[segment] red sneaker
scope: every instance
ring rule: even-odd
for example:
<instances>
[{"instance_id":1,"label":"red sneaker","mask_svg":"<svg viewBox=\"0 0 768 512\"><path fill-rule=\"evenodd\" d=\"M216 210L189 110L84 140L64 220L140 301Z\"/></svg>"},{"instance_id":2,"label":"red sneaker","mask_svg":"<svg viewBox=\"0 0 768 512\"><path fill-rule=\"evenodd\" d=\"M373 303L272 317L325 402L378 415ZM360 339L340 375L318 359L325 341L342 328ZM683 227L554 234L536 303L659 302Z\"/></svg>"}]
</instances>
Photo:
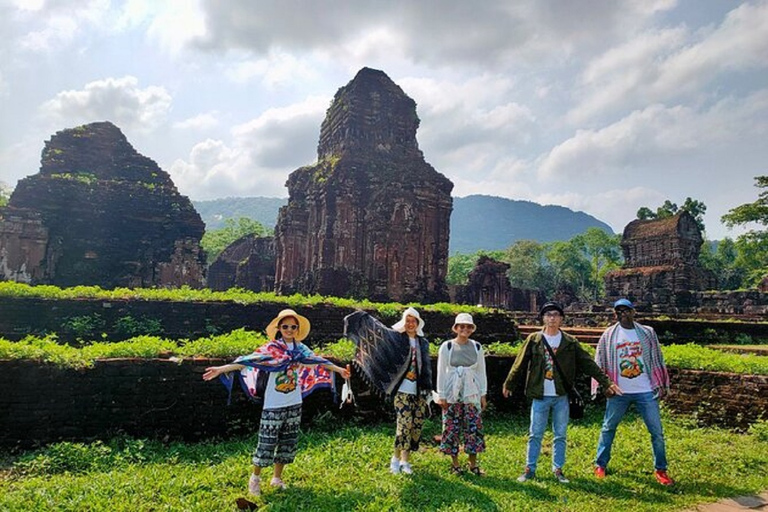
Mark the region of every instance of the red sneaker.
<instances>
[{"instance_id":1,"label":"red sneaker","mask_svg":"<svg viewBox=\"0 0 768 512\"><path fill-rule=\"evenodd\" d=\"M656 470L655 473L656 480L663 486L671 486L675 483L673 479L667 475L666 470Z\"/></svg>"},{"instance_id":2,"label":"red sneaker","mask_svg":"<svg viewBox=\"0 0 768 512\"><path fill-rule=\"evenodd\" d=\"M594 470L594 474L597 479L604 479L606 475L606 471L604 467L599 466L595 466Z\"/></svg>"}]
</instances>

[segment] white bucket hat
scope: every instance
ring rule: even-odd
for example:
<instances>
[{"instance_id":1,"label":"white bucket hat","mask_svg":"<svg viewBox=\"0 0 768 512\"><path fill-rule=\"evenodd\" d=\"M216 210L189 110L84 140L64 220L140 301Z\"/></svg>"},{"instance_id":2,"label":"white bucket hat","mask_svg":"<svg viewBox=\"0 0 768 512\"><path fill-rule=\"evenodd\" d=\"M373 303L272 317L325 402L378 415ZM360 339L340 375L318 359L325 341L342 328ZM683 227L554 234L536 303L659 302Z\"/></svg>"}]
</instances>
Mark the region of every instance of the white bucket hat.
<instances>
[{"instance_id":1,"label":"white bucket hat","mask_svg":"<svg viewBox=\"0 0 768 512\"><path fill-rule=\"evenodd\" d=\"M392 329L396 331L401 333L405 332L405 321L407 316L412 316L418 320L417 335L420 336L424 336L423 328L425 324L418 311L412 307L408 307L402 314L400 321L392 325Z\"/></svg>"},{"instance_id":2,"label":"white bucket hat","mask_svg":"<svg viewBox=\"0 0 768 512\"><path fill-rule=\"evenodd\" d=\"M452 328L455 332L456 328L456 325L461 324L465 324L472 325L473 328L476 328L476 325L474 324L472 316L468 313L459 313L456 317Z\"/></svg>"}]
</instances>

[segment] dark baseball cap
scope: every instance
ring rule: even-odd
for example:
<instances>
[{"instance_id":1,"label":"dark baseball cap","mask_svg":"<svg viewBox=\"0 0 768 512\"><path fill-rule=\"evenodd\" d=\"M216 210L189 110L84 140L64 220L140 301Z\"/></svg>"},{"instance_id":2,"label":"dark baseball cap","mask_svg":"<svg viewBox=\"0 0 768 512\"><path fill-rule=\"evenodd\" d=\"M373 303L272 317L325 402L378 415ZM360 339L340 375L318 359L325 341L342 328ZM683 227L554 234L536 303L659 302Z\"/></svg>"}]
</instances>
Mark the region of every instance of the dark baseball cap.
<instances>
[{"instance_id":1,"label":"dark baseball cap","mask_svg":"<svg viewBox=\"0 0 768 512\"><path fill-rule=\"evenodd\" d=\"M553 310L557 310L561 316L565 316L563 308L558 302L552 301L547 302L540 308L539 315L542 316L548 311Z\"/></svg>"}]
</instances>

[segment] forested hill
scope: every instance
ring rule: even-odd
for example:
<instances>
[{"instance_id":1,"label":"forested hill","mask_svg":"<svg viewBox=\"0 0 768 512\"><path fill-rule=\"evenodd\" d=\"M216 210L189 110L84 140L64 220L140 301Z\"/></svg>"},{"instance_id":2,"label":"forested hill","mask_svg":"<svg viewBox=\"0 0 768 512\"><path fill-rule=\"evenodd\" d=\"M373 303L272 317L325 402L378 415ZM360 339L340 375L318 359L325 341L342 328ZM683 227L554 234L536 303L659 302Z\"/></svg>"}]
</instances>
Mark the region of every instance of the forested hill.
<instances>
[{"instance_id":1,"label":"forested hill","mask_svg":"<svg viewBox=\"0 0 768 512\"><path fill-rule=\"evenodd\" d=\"M450 254L475 252L480 249L491 250L505 249L518 240L527 239L545 242L560 240L567 240L591 227L598 227L612 234L612 229L605 223L587 214L559 206L544 206L531 202L481 195L453 199L454 208L451 218ZM271 229L275 226L279 208L288 201L284 198L244 197L192 202L200 214L208 230L221 229L226 218L248 217Z\"/></svg>"},{"instance_id":2,"label":"forested hill","mask_svg":"<svg viewBox=\"0 0 768 512\"><path fill-rule=\"evenodd\" d=\"M535 240L541 242L549 242L559 240L568 240L592 227L598 227L613 235L613 229L605 223L583 212L577 212L561 206L548 205L544 206L533 202L482 195L473 195L465 197L453 199L453 212L451 217L450 254L461 253L472 253L478 250L504 250L518 240Z\"/></svg>"}]
</instances>

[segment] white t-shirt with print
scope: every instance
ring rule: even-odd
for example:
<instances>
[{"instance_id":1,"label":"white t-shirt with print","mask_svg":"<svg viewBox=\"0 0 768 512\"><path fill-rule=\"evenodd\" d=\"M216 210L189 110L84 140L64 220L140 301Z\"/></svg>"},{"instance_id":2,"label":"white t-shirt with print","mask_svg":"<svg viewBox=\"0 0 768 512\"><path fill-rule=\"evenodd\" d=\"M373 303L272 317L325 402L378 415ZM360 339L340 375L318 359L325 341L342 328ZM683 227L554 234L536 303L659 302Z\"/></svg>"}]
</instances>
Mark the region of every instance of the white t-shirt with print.
<instances>
[{"instance_id":1,"label":"white t-shirt with print","mask_svg":"<svg viewBox=\"0 0 768 512\"><path fill-rule=\"evenodd\" d=\"M295 364L290 367L286 370L281 372L269 372L269 377L265 391L264 404L263 409L274 409L296 405L302 403L302 396L298 378L301 365ZM286 343L291 351L295 348L295 343Z\"/></svg>"},{"instance_id":2,"label":"white t-shirt with print","mask_svg":"<svg viewBox=\"0 0 768 512\"><path fill-rule=\"evenodd\" d=\"M652 391L651 383L643 357L642 347L637 332L633 329L627 329L620 327L618 336L615 342L616 353L618 358L618 366L619 370L617 383L621 389L625 394L635 394L648 392Z\"/></svg>"},{"instance_id":3,"label":"white t-shirt with print","mask_svg":"<svg viewBox=\"0 0 768 512\"><path fill-rule=\"evenodd\" d=\"M409 339L410 344L411 360L405 376L398 390L398 392L415 395L417 392L417 368L416 351L418 348L417 340L413 338Z\"/></svg>"},{"instance_id":4,"label":"white t-shirt with print","mask_svg":"<svg viewBox=\"0 0 768 512\"><path fill-rule=\"evenodd\" d=\"M557 396L557 394L554 379L554 374L556 371L551 357L548 350L544 346L545 364L544 396ZM555 354L556 354L562 340L562 335L560 331L555 335L548 335L544 332L543 335Z\"/></svg>"}]
</instances>

